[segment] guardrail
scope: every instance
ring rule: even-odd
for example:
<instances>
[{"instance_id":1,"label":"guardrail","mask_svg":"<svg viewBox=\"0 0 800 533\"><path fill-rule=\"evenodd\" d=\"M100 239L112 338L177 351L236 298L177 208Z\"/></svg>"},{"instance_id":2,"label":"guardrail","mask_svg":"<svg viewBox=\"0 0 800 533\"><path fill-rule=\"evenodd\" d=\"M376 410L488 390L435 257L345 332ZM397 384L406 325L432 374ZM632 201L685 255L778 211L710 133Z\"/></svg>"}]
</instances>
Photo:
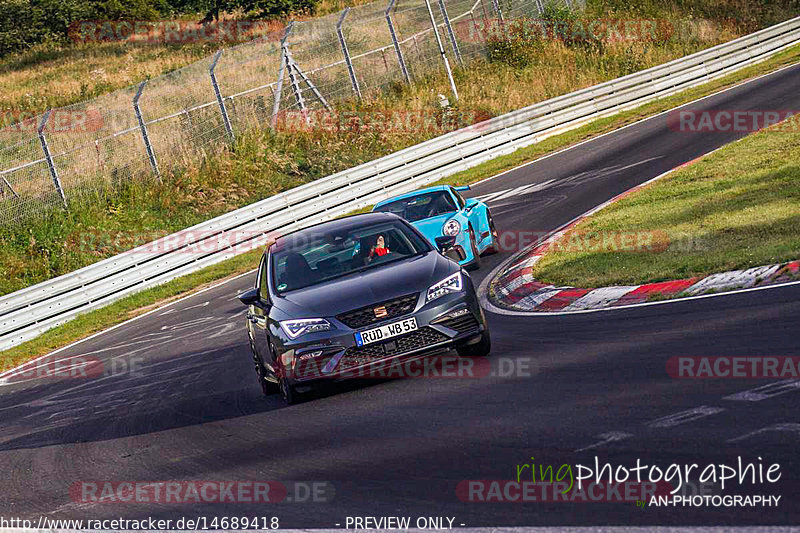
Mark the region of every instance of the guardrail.
<instances>
[{"instance_id":1,"label":"guardrail","mask_svg":"<svg viewBox=\"0 0 800 533\"><path fill-rule=\"evenodd\" d=\"M597 119L618 113L712 80L763 60L800 41L800 21L799 17L733 41L630 75L543 102L444 135L375 160L282 193L68 274L0 298L0 351L18 345L83 313L102 307L133 293L171 280L217 263L265 243L270 234L283 233L314 223L339 216L400 193L406 192Z\"/></svg>"}]
</instances>

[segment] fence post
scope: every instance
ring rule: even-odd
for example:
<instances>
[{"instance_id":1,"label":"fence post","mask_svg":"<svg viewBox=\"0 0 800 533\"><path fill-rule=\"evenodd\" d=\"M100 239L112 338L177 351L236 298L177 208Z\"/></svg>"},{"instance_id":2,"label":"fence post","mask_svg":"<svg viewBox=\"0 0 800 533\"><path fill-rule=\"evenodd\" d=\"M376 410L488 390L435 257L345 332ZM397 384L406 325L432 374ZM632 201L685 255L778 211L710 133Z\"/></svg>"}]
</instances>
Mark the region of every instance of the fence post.
<instances>
[{"instance_id":1,"label":"fence post","mask_svg":"<svg viewBox=\"0 0 800 533\"><path fill-rule=\"evenodd\" d=\"M463 58L462 58L450 20L445 5L444 0L438 0L439 7L444 20L451 44L455 55L459 63L463 67L464 65Z\"/></svg>"},{"instance_id":2,"label":"fence post","mask_svg":"<svg viewBox=\"0 0 800 533\"><path fill-rule=\"evenodd\" d=\"M2 179L5 184L13 195L15 197L19 200L19 196L17 193L8 181L3 175Z\"/></svg>"},{"instance_id":3,"label":"fence post","mask_svg":"<svg viewBox=\"0 0 800 533\"><path fill-rule=\"evenodd\" d=\"M136 118L138 122L142 137L144 142L151 167L155 176L160 180L160 174L155 155L150 142L145 122L144 122L139 105L139 101L147 81L146 79L139 85L136 93L133 99L133 105Z\"/></svg>"},{"instance_id":4,"label":"fence post","mask_svg":"<svg viewBox=\"0 0 800 533\"><path fill-rule=\"evenodd\" d=\"M58 173L52 158L46 138L44 134L44 129L49 118L52 110L48 109L44 114L37 130L38 135L43 152L50 171L51 177L58 192L66 209L68 207L66 199L60 180Z\"/></svg>"},{"instance_id":5,"label":"fence post","mask_svg":"<svg viewBox=\"0 0 800 533\"><path fill-rule=\"evenodd\" d=\"M500 7L499 0L492 0L492 4L495 12L497 14L498 18L501 23L504 21L503 15ZM540 1L542 0L537 0L537 5ZM541 13L541 9L539 12Z\"/></svg>"},{"instance_id":6,"label":"fence post","mask_svg":"<svg viewBox=\"0 0 800 533\"><path fill-rule=\"evenodd\" d=\"M448 76L452 91L456 101L458 101L458 94L448 59L447 58L438 30L434 15L430 4L430 0L425 0L426 5L432 26L432 27L443 62Z\"/></svg>"},{"instance_id":7,"label":"fence post","mask_svg":"<svg viewBox=\"0 0 800 533\"><path fill-rule=\"evenodd\" d=\"M390 0L387 8L385 11L385 16L393 43L400 67L406 82L410 84L411 82L410 78L395 31L391 15L391 11L395 4L395 0Z\"/></svg>"},{"instance_id":8,"label":"fence post","mask_svg":"<svg viewBox=\"0 0 800 533\"><path fill-rule=\"evenodd\" d=\"M306 108L305 103L297 76L296 67L288 54L288 46L286 49L286 59L289 78L295 98L297 104L307 122L309 121L309 117L305 114Z\"/></svg>"},{"instance_id":9,"label":"fence post","mask_svg":"<svg viewBox=\"0 0 800 533\"><path fill-rule=\"evenodd\" d=\"M224 49L220 49L215 55L209 70L211 81L222 116L225 128L231 144L233 144L235 140L234 134L229 119L226 107L218 85L215 73L215 69L219 59Z\"/></svg>"},{"instance_id":10,"label":"fence post","mask_svg":"<svg viewBox=\"0 0 800 533\"><path fill-rule=\"evenodd\" d=\"M284 35L281 40L280 50L281 56L278 78L273 97L274 97L273 106L270 125L271 129L275 130L277 123L278 114L280 110L280 103L282 92L283 82L287 65L287 56L286 54L287 40L293 28L294 21L290 21L285 30Z\"/></svg>"},{"instance_id":11,"label":"fence post","mask_svg":"<svg viewBox=\"0 0 800 533\"><path fill-rule=\"evenodd\" d=\"M297 82L297 87L300 88L300 81L303 81L312 92L316 98L320 101L327 111L331 111L331 107L319 90L300 68L298 64L295 62L287 44L285 51L289 68L290 79ZM295 77L292 79L292 72L294 72ZM299 75L299 81L297 78Z\"/></svg>"},{"instance_id":12,"label":"fence post","mask_svg":"<svg viewBox=\"0 0 800 533\"><path fill-rule=\"evenodd\" d=\"M353 89L359 99L362 97L359 85L355 73L349 52L342 30L342 25L346 17L349 12L350 8L346 7L343 11L336 25L337 33L342 51L347 67Z\"/></svg>"}]
</instances>

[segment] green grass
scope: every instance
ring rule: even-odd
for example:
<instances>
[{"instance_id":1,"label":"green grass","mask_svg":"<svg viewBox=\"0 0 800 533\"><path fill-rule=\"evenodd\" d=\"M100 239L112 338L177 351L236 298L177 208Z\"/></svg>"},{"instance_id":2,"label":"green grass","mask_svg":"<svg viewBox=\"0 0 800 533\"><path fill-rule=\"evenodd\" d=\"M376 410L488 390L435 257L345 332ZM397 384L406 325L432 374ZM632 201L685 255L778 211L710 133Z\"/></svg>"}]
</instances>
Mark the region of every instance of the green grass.
<instances>
[{"instance_id":1,"label":"green grass","mask_svg":"<svg viewBox=\"0 0 800 533\"><path fill-rule=\"evenodd\" d=\"M558 249L546 254L534 265L532 274L543 282L584 287L636 284L686 278L795 260L800 255L800 124L792 119L795 131L782 130L780 125L759 132L727 146L692 165L676 172L615 203L583 221L565 235L562 242L570 242L572 235L586 235L588 231L610 236L619 232L655 232L666 237L664 244L648 251L616 251L594 246L589 249Z\"/></svg>"},{"instance_id":2,"label":"green grass","mask_svg":"<svg viewBox=\"0 0 800 533\"><path fill-rule=\"evenodd\" d=\"M257 267L258 251L247 253L158 287L146 290L126 298L108 307L82 316L17 347L0 353L0 369L7 369L136 316L170 299L186 295L209 283ZM640 119L715 92L750 78L800 61L800 46L785 51L767 61L721 79L685 92L618 115L593 122L580 128L548 139L540 143L518 150L511 154L497 158L452 176L440 183L469 184L587 139L613 130ZM250 164L235 168L248 175L261 160L252 155L247 159Z\"/></svg>"}]
</instances>

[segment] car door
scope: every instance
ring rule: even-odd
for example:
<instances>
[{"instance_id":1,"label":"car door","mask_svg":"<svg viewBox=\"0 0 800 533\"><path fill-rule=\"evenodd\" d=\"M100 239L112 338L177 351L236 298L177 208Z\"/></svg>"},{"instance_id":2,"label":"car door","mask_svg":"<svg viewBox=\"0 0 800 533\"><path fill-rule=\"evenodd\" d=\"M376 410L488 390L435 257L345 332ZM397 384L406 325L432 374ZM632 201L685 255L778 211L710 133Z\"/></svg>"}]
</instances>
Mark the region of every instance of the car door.
<instances>
[{"instance_id":1,"label":"car door","mask_svg":"<svg viewBox=\"0 0 800 533\"><path fill-rule=\"evenodd\" d=\"M264 254L259 267L256 285L260 298L260 304L250 306L249 315L254 346L263 363L271 366L272 362L269 348L268 325L268 319L270 304L267 276L268 276L268 267L267 254Z\"/></svg>"}]
</instances>

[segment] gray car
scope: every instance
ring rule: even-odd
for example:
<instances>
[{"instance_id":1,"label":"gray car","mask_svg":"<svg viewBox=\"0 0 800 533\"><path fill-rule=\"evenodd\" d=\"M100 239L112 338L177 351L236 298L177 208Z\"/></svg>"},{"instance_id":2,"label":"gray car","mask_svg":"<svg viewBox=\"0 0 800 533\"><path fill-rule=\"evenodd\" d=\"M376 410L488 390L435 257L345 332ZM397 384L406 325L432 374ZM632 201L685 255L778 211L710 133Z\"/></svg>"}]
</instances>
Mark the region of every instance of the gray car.
<instances>
[{"instance_id":1,"label":"gray car","mask_svg":"<svg viewBox=\"0 0 800 533\"><path fill-rule=\"evenodd\" d=\"M454 242L446 237L437 240L438 250L434 249L420 232L397 215L385 213L369 213L330 221L283 236L269 245L261 260L254 288L239 297L248 307L248 331L257 375L264 394L281 393L287 403L296 402L299 392L306 392L324 380L341 380L365 375L366 371L416 359L454 347L460 356L487 356L490 351L490 335L472 281L467 273L450 257Z\"/></svg>"}]
</instances>

